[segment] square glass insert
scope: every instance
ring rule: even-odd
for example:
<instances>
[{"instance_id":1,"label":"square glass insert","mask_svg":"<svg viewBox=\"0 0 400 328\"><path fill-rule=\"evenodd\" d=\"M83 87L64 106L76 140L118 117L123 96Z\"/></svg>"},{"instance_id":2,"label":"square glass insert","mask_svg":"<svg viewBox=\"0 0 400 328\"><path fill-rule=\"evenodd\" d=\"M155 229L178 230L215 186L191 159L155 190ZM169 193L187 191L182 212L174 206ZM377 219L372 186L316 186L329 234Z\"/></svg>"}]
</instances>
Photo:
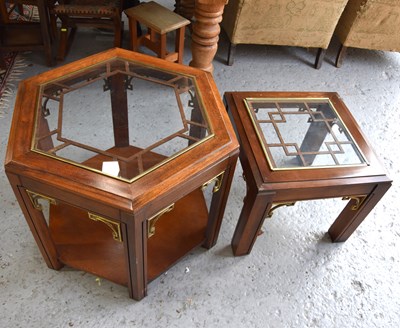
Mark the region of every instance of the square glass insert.
<instances>
[{"instance_id":1,"label":"square glass insert","mask_svg":"<svg viewBox=\"0 0 400 328\"><path fill-rule=\"evenodd\" d=\"M244 101L264 153L272 170L281 170L361 165L368 165L367 161L340 117L338 112L328 98L284 98L280 99L264 98L246 98Z\"/></svg>"},{"instance_id":2,"label":"square glass insert","mask_svg":"<svg viewBox=\"0 0 400 328\"><path fill-rule=\"evenodd\" d=\"M203 142L213 135L194 77L181 74L176 72L163 70L137 62L115 58L66 75L41 86L32 146L32 150L68 163L131 182Z\"/></svg>"}]
</instances>

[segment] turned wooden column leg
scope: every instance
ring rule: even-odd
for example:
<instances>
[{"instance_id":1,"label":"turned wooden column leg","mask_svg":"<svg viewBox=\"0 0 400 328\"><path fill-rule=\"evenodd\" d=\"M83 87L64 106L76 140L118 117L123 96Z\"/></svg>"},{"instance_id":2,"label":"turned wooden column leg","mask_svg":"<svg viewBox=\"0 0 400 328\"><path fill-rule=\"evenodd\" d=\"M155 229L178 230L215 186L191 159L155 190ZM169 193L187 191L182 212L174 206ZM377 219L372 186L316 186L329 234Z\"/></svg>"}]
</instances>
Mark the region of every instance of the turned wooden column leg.
<instances>
[{"instance_id":1,"label":"turned wooden column leg","mask_svg":"<svg viewBox=\"0 0 400 328\"><path fill-rule=\"evenodd\" d=\"M216 0L211 4L205 0L195 0L195 21L193 25L192 39L192 43L191 47L192 51L192 60L189 65L209 72L213 72L213 67L212 62L217 51L220 29L219 23L221 22L225 3L225 0Z\"/></svg>"}]
</instances>

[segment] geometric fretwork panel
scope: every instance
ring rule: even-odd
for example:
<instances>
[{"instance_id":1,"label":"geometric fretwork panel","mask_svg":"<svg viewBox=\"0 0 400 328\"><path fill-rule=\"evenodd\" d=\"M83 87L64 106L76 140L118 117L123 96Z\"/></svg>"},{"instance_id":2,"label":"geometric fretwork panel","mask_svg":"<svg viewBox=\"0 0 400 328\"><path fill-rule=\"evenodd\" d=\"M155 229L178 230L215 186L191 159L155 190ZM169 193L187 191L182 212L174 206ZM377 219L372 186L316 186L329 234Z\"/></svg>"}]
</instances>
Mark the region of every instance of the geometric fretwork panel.
<instances>
[{"instance_id":1,"label":"geometric fretwork panel","mask_svg":"<svg viewBox=\"0 0 400 328\"><path fill-rule=\"evenodd\" d=\"M334 166L365 165L367 162L328 98L310 99L284 99L246 98L245 103L253 123L271 169L283 169L310 168Z\"/></svg>"},{"instance_id":2,"label":"geometric fretwork panel","mask_svg":"<svg viewBox=\"0 0 400 328\"><path fill-rule=\"evenodd\" d=\"M131 182L205 141L213 135L193 77L176 72L164 71L149 65L116 58L96 65L90 66L75 74L64 76L41 86L40 101L34 135L33 150L47 156L124 180Z\"/></svg>"}]
</instances>

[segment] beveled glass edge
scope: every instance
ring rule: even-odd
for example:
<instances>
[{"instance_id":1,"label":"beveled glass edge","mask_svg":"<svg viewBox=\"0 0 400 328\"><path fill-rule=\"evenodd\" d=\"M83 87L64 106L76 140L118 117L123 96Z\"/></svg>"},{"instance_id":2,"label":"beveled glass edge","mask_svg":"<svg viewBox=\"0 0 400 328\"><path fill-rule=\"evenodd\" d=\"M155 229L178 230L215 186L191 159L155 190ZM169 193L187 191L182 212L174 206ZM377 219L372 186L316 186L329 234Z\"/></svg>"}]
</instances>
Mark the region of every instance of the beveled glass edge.
<instances>
[{"instance_id":1,"label":"beveled glass edge","mask_svg":"<svg viewBox=\"0 0 400 328\"><path fill-rule=\"evenodd\" d=\"M75 74L110 61L114 59L118 59L142 65L168 73L173 73L173 71L160 68L155 65L145 64L140 61L114 56L85 67L51 80L39 85L39 90L37 102L35 108L34 127L31 139L31 145L30 149L31 151L57 160L72 165L122 181L132 183L164 165L176 158L214 137L215 137L214 130L203 102L203 98L199 89L195 76L184 73L178 73L183 76L192 78L192 80L196 88L196 91L200 96L198 100L204 110L202 110L210 130L210 134L208 136L184 149L167 158L156 165L148 169L131 179L121 177L108 174L100 170L89 167L74 161L52 155L34 148L37 126L38 114L41 108L39 108L41 100L40 96L43 90L47 85Z\"/></svg>"},{"instance_id":2,"label":"beveled glass edge","mask_svg":"<svg viewBox=\"0 0 400 328\"><path fill-rule=\"evenodd\" d=\"M303 97L284 98L274 97L247 97L243 99L243 101L248 113L257 136L259 142L269 166L272 171L306 170L332 168L359 167L368 166L370 165L366 157L357 143L333 104L329 97L309 97L311 98ZM292 167L287 167L279 168L273 166L269 157L268 152L263 142L252 112L248 104L252 101L263 101L280 102L287 101L285 102L306 101L320 101L322 100L326 100L334 111L337 116L354 144L361 156L365 163L355 164L327 165L322 166Z\"/></svg>"}]
</instances>

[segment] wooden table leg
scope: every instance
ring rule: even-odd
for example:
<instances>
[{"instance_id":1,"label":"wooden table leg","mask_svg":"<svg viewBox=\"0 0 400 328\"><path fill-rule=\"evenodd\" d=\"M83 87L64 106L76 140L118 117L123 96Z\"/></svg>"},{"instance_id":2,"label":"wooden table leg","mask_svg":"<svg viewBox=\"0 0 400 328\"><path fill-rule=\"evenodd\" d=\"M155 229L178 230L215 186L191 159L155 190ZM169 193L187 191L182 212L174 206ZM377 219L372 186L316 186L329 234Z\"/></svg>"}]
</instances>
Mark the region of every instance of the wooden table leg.
<instances>
[{"instance_id":1,"label":"wooden table leg","mask_svg":"<svg viewBox=\"0 0 400 328\"><path fill-rule=\"evenodd\" d=\"M18 176L7 172L7 176L10 182L16 197L19 203L29 227L41 253L48 267L52 269L58 270L63 267L63 264L59 261L56 247L51 237L46 220L38 202L38 208L34 207L32 196L29 196L27 192L23 187L18 187L22 184Z\"/></svg>"},{"instance_id":2,"label":"wooden table leg","mask_svg":"<svg viewBox=\"0 0 400 328\"><path fill-rule=\"evenodd\" d=\"M251 251L259 231L264 221L267 212L271 207L273 198L276 193L260 193L256 190L248 190L245 198L243 207L231 242L233 252L235 256L248 255Z\"/></svg>"},{"instance_id":3,"label":"wooden table leg","mask_svg":"<svg viewBox=\"0 0 400 328\"><path fill-rule=\"evenodd\" d=\"M224 8L226 0L195 0L195 11L194 13L195 21L193 25L192 40L191 51L192 49L192 60L189 65L209 72L213 72L213 67L212 62L217 51L220 31L219 23L221 22Z\"/></svg>"},{"instance_id":4,"label":"wooden table leg","mask_svg":"<svg viewBox=\"0 0 400 328\"><path fill-rule=\"evenodd\" d=\"M230 163L228 167L223 174L222 179L222 183L220 189L214 193L212 199L210 208L209 221L207 227L206 235L206 239L202 246L208 249L212 247L216 244L222 222L230 189L233 178L237 160L237 156L230 158Z\"/></svg>"},{"instance_id":5,"label":"wooden table leg","mask_svg":"<svg viewBox=\"0 0 400 328\"><path fill-rule=\"evenodd\" d=\"M146 244L143 239L147 237L143 222L139 217L135 217L129 214L123 213L122 214L123 221L129 222L126 225L126 230L122 230L123 241L125 245L127 262L129 275L128 280L129 297L138 301L144 298L147 294L147 260L145 257L147 253Z\"/></svg>"},{"instance_id":6,"label":"wooden table leg","mask_svg":"<svg viewBox=\"0 0 400 328\"><path fill-rule=\"evenodd\" d=\"M344 209L332 225L328 232L333 242L342 242L346 241L380 200L392 184L389 182L377 184L369 194L365 198L361 195L352 197L350 195L350 200Z\"/></svg>"}]
</instances>

